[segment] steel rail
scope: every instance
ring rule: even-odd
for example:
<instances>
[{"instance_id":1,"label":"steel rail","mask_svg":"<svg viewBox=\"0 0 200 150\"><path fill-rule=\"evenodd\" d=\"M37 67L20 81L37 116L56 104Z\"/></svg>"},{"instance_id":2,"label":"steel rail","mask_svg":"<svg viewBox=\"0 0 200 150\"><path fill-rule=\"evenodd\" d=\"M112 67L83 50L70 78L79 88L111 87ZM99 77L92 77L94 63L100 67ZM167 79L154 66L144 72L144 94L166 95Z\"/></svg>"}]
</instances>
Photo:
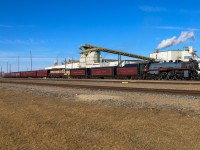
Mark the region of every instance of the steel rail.
<instances>
[{"instance_id":1,"label":"steel rail","mask_svg":"<svg viewBox=\"0 0 200 150\"><path fill-rule=\"evenodd\" d=\"M51 81L58 81L75 82L98 82L107 83L105 82L110 83L117 83L128 82L130 84L166 84L164 85L168 84L185 85L200 85L200 83L198 80L197 82L193 81L194 82L188 81L179 81L173 80L175 81L169 80L170 81L166 80L155 80L157 81L151 80L145 80L147 81L141 80L123 80L107 79L55 79L47 78L49 79L33 78L11 78L13 79L9 78L10 79L4 78L4 80L26 80L30 81L31 80L38 81L36 80L41 81L42 80Z\"/></svg>"},{"instance_id":2,"label":"steel rail","mask_svg":"<svg viewBox=\"0 0 200 150\"><path fill-rule=\"evenodd\" d=\"M148 88L144 88L126 87L111 86L99 85L88 85L78 84L60 83L51 83L45 82L47 83L31 82L26 82L8 81L2 81L1 79L0 83L11 83L15 84L30 85L48 86L65 87L82 88L94 90L105 90L116 91L133 92L143 92L147 93L162 94L182 95L187 96L200 96L200 91L198 90L186 90L168 89L164 89Z\"/></svg>"}]
</instances>

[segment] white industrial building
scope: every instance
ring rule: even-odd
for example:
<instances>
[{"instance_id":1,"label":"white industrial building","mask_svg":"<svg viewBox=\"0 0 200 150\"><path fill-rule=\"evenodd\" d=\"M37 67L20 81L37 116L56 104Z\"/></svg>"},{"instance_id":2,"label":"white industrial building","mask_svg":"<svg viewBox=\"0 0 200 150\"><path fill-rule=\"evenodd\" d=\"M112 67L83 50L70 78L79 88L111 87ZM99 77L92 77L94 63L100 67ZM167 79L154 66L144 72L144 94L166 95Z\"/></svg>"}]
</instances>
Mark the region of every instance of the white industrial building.
<instances>
[{"instance_id":1,"label":"white industrial building","mask_svg":"<svg viewBox=\"0 0 200 150\"><path fill-rule=\"evenodd\" d=\"M168 61L172 60L173 61L178 60L187 61L191 58L196 60L199 61L200 61L200 57L199 59L198 57L195 50L194 50L192 46L187 46L186 48L185 46L183 50L171 50L162 52L156 51L154 53L150 54L150 57L155 59L159 61Z\"/></svg>"}]
</instances>

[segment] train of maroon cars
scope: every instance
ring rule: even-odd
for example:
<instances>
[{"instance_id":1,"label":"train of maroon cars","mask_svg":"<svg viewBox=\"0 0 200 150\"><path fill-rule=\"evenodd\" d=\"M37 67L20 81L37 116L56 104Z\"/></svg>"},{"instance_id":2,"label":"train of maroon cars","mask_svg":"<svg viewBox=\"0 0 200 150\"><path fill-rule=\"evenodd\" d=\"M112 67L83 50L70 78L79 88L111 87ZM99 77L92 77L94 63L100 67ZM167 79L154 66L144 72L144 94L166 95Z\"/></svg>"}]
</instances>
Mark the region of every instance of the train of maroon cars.
<instances>
[{"instance_id":1,"label":"train of maroon cars","mask_svg":"<svg viewBox=\"0 0 200 150\"><path fill-rule=\"evenodd\" d=\"M140 76L139 69L137 65L133 65L135 66L127 67L109 67L91 68L83 68L71 69L66 72L62 69L64 71L60 71L59 73L52 72L52 70L43 70L29 71L17 72L5 73L4 77L7 78L78 78L102 78L100 79L109 78L124 78L133 79L140 78Z\"/></svg>"},{"instance_id":2,"label":"train of maroon cars","mask_svg":"<svg viewBox=\"0 0 200 150\"><path fill-rule=\"evenodd\" d=\"M86 68L79 68L66 70L64 69L39 70L34 71L14 72L9 73L5 73L4 77L9 78L68 78L87 79L98 78L103 79L107 78L114 79L156 79L165 80L186 79L199 80L200 78L199 74L200 70L196 61L190 60L192 61L185 62L177 61L173 62L151 63L143 63L127 64L123 67L116 67L118 66L110 67Z\"/></svg>"}]
</instances>

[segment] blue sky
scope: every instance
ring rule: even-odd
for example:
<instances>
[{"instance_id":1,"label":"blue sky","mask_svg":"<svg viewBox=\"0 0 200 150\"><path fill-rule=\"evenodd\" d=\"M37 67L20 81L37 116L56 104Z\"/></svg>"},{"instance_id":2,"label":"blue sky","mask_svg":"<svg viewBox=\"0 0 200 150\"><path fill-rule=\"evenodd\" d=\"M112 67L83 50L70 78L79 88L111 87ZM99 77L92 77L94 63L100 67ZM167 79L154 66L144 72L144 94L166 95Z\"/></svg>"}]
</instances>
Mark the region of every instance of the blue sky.
<instances>
[{"instance_id":1,"label":"blue sky","mask_svg":"<svg viewBox=\"0 0 200 150\"><path fill-rule=\"evenodd\" d=\"M178 37L183 31L191 31L195 32L195 40L190 40L179 45L168 48L166 49L182 49L183 46L191 45L200 53L200 7L200 0L83 0L0 0L0 64L5 72L7 71L7 62L12 65L12 71L17 71L17 57L20 56L20 70L30 70L30 51L32 52L33 62L33 69L40 69L53 64L54 59L58 59L59 63L66 58L69 59L79 59L79 46L86 43L90 44L133 53L148 56L157 46L162 40L176 36ZM111 54L102 54L106 59L118 57Z\"/></svg>"}]
</instances>

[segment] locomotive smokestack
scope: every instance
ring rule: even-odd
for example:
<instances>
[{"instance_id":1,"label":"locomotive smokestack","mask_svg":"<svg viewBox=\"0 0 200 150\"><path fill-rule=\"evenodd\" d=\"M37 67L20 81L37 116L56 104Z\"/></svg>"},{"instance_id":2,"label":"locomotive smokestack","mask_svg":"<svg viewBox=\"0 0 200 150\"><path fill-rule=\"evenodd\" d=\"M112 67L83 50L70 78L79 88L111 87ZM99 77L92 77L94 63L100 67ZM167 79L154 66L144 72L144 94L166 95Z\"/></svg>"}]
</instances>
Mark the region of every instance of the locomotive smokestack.
<instances>
[{"instance_id":1,"label":"locomotive smokestack","mask_svg":"<svg viewBox=\"0 0 200 150\"><path fill-rule=\"evenodd\" d=\"M175 46L181 43L185 42L189 39L191 39L195 40L195 37L194 32L181 32L180 36L178 38L175 36L172 37L162 41L161 42L157 47L156 49L158 50L166 48L171 46Z\"/></svg>"}]
</instances>

